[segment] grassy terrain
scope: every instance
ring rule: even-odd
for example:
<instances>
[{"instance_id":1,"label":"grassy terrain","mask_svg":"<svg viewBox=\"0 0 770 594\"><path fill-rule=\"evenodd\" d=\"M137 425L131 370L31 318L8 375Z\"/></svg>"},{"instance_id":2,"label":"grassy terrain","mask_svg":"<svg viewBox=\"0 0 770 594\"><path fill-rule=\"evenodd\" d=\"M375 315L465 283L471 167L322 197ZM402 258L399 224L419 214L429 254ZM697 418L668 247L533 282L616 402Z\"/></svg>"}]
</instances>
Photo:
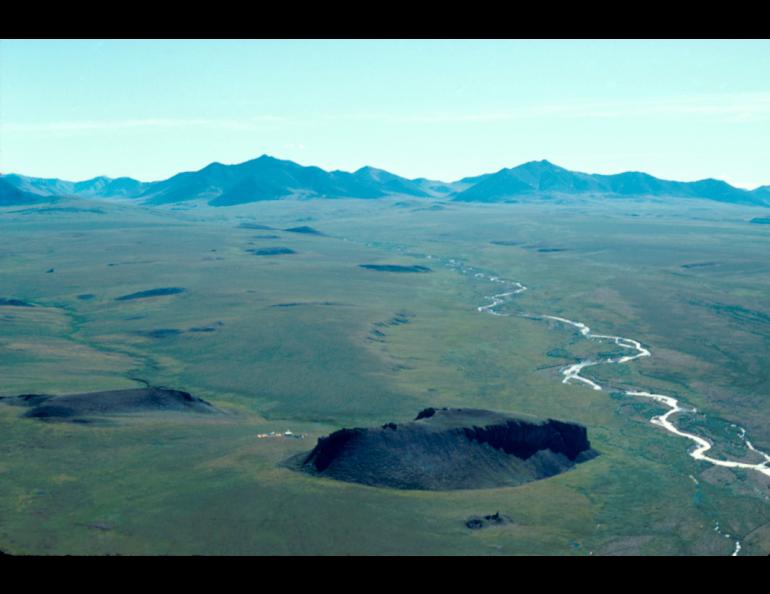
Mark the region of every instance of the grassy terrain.
<instances>
[{"instance_id":1,"label":"grassy terrain","mask_svg":"<svg viewBox=\"0 0 770 594\"><path fill-rule=\"evenodd\" d=\"M672 393L705 413L682 424L713 439L731 456L744 453L731 422L743 426L756 446L770 451L770 342L770 235L764 226L748 224L758 211L689 201L682 207L626 201L609 204L426 205L418 200L266 202L224 209L155 210L101 203L97 212L0 209L0 298L24 300L35 307L0 306L0 394L64 393L138 386L138 380L189 391L231 413L215 420L166 416L126 416L96 427L18 419L19 409L0 405L0 549L13 553L284 554L731 554L735 543L714 531L715 522L742 541L742 554L770 553L770 488L758 473L712 467L686 456L689 443L647 422L664 409L620 394L561 384L560 368L574 359L614 351L610 346L587 341L566 326L524 318L481 315L475 310L498 286L458 274L441 263L451 257L530 287L505 306L509 312L547 313L585 322L597 332L634 337L650 347L654 356L628 365L592 368L587 374L606 384ZM281 467L282 460L312 447L317 438L341 427L407 420L425 406L470 406L585 423L599 457L559 476L515 488L449 492L403 492L312 478ZM468 517L498 512L511 516L514 523L471 532L463 524ZM386 272L361 268L360 264L430 266L430 273ZM122 301L117 297L168 286L184 288L184 293ZM256 439L258 433L289 430L306 434L306 439ZM246 250L286 246L297 253L260 256ZM327 234L319 236L280 231L307 224ZM243 229L243 222L275 226L278 230Z\"/></svg>"}]
</instances>

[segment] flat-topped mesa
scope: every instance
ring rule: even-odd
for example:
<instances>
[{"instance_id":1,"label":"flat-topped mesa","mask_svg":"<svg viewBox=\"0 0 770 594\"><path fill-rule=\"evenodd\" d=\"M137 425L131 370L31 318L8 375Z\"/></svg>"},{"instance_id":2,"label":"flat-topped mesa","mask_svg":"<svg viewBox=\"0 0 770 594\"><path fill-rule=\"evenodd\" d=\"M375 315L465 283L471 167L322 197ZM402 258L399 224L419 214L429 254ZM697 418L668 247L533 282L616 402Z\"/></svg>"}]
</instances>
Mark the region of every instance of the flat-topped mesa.
<instances>
[{"instance_id":1,"label":"flat-topped mesa","mask_svg":"<svg viewBox=\"0 0 770 594\"><path fill-rule=\"evenodd\" d=\"M414 421L401 424L390 423L374 428L344 428L320 439L312 451L292 460L290 465L305 472L338 480L392 488L436 490L486 488L518 485L558 474L596 455L590 446L586 428L575 423L553 420L528 419L477 409L430 409L421 412Z\"/></svg>"}]
</instances>

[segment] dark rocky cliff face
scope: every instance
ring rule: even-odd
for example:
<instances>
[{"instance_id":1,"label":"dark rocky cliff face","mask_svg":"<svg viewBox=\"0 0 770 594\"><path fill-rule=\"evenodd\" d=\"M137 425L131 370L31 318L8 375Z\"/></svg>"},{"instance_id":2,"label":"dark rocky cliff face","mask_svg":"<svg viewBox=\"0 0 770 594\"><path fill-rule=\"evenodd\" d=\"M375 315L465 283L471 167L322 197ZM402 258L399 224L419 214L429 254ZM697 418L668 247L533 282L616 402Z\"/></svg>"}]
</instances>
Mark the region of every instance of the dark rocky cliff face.
<instances>
[{"instance_id":1,"label":"dark rocky cliff face","mask_svg":"<svg viewBox=\"0 0 770 594\"><path fill-rule=\"evenodd\" d=\"M476 409L424 409L413 422L401 424L389 423L377 428L344 428L320 439L313 450L290 461L290 466L308 473L344 481L396 488L434 490L484 488L518 485L558 474L596 455L590 447L586 428L578 424L554 420L532 420Z\"/></svg>"},{"instance_id":2,"label":"dark rocky cliff face","mask_svg":"<svg viewBox=\"0 0 770 594\"><path fill-rule=\"evenodd\" d=\"M344 428L335 432L324 438L319 438L317 446L311 452L304 463L312 463L316 470L321 472L327 469L332 462L349 446L350 442L365 434L366 429L356 428L352 429Z\"/></svg>"},{"instance_id":3,"label":"dark rocky cliff face","mask_svg":"<svg viewBox=\"0 0 770 594\"><path fill-rule=\"evenodd\" d=\"M529 422L516 420L510 420L502 424L479 427L465 428L464 432L469 439L484 443L488 443L493 447L526 460L540 450L547 449L553 452L565 455L569 460L574 461L580 453L590 448L586 428L580 425L550 419L542 424L533 424Z\"/></svg>"}]
</instances>

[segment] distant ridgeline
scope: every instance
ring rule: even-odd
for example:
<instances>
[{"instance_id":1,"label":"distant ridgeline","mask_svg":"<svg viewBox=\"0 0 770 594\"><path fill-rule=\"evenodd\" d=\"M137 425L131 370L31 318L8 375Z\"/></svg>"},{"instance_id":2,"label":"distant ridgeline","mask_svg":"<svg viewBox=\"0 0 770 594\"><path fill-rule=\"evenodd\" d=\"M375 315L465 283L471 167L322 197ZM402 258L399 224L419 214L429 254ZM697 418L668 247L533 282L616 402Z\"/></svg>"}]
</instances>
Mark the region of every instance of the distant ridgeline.
<instances>
[{"instance_id":1,"label":"distant ridgeline","mask_svg":"<svg viewBox=\"0 0 770 594\"><path fill-rule=\"evenodd\" d=\"M516 167L452 182L444 182L423 178L409 179L372 167L364 167L354 172L330 171L264 155L256 159L233 165L213 163L198 171L184 172L159 182L142 182L126 177L113 179L103 176L80 182L29 177L15 174L0 175L0 207L51 201L65 197L132 200L147 205L160 205L201 200L213 206L228 206L267 200L294 198L343 198L376 199L390 197L436 198L464 202L506 202L524 198L582 196L696 198L736 204L770 206L770 186L763 186L751 191L736 188L723 181L712 179L688 182L662 180L641 172L627 172L614 175L589 174L567 170L544 160L529 162ZM305 227L286 230L309 234Z\"/></svg>"}]
</instances>

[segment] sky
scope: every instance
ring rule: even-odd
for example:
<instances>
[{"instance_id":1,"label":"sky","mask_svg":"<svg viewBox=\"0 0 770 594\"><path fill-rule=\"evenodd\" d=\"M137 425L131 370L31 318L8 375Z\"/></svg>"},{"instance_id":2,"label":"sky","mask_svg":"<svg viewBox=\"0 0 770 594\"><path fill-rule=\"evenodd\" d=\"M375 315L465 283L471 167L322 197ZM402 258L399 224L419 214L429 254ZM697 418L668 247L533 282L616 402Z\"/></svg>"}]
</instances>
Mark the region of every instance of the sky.
<instances>
[{"instance_id":1,"label":"sky","mask_svg":"<svg viewBox=\"0 0 770 594\"><path fill-rule=\"evenodd\" d=\"M686 181L714 177L748 189L770 183L770 41L650 41L304 40L1 40L0 45L0 172L78 180L104 175L154 181L213 162L238 163L266 154L308 165L351 171L368 164L400 175L450 181L544 158L569 169L593 173L644 171L662 178Z\"/></svg>"}]
</instances>

